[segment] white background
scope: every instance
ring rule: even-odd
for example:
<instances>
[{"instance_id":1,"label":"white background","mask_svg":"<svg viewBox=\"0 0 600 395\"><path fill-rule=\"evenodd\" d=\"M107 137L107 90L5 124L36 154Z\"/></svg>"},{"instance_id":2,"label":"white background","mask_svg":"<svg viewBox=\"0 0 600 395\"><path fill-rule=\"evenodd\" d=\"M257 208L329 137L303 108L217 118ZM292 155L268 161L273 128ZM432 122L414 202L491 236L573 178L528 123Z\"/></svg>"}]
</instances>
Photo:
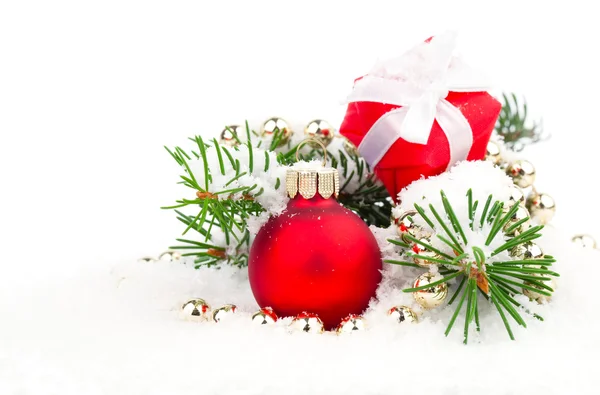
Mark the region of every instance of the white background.
<instances>
[{"instance_id":1,"label":"white background","mask_svg":"<svg viewBox=\"0 0 600 395\"><path fill-rule=\"evenodd\" d=\"M598 196L598 97L600 90L598 43L600 25L593 1L363 1L152 1L50 1L0 0L0 394L98 394L303 393L306 385L310 393L401 393L404 388L434 387L446 394L566 393L597 394L598 302L593 286L582 286L582 279L596 279L598 251L577 250L561 236L588 231L600 239ZM345 109L341 104L356 77L369 70L376 58L397 54L446 28L460 31L460 49L466 60L494 78L498 93L505 89L524 95L553 138L524 152L538 168L537 188L554 196L558 205L553 248L560 262L561 284L554 303L540 307L547 321L516 332L519 342L509 342L497 317L489 316L481 347L463 348L458 329L450 340L443 337L443 321L399 329L386 320L385 309L399 302L400 290L380 303L368 319L373 320L374 336L308 338L275 331L245 330L244 323L255 306L245 278L229 269L194 271L180 265L141 265L134 260L142 255L156 255L170 245L182 230L172 213L158 208L179 198L175 184L179 170L162 146L184 144L192 134L216 135L224 124L279 115L296 122L321 117L339 125ZM196 292L216 305L235 301L242 311L229 323L193 325L175 317L179 305ZM475 367L474 374L465 376L464 366ZM300 368L305 381L296 386Z\"/></svg>"},{"instance_id":2,"label":"white background","mask_svg":"<svg viewBox=\"0 0 600 395\"><path fill-rule=\"evenodd\" d=\"M328 1L97 1L4 1L0 2L0 210L1 244L4 257L0 264L41 276L68 276L79 265L96 265L163 251L181 230L173 215L158 208L175 200L176 166L161 146L185 144L185 138L196 133L215 135L223 124L277 115L302 121L321 116L338 125L345 109L340 102L350 90L353 79L368 70L377 57L399 53L427 37L450 28L460 30L460 50L467 60L493 77L498 90L515 91L526 96L534 112L542 117L552 139L525 152L538 167L538 188L555 196L560 209L555 223L567 232L600 232L595 224L600 217L597 204L598 132L597 124L600 61L597 56L599 26L593 2L457 1Z\"/></svg>"}]
</instances>

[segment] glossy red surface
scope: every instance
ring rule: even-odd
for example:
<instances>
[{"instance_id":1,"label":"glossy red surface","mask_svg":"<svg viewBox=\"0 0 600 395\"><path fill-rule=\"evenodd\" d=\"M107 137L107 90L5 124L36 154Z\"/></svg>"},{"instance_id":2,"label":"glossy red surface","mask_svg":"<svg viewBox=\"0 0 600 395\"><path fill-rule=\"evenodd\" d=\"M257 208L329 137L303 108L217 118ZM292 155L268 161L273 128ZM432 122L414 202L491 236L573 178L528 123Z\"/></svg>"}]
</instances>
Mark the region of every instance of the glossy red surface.
<instances>
[{"instance_id":1,"label":"glossy red surface","mask_svg":"<svg viewBox=\"0 0 600 395\"><path fill-rule=\"evenodd\" d=\"M324 199L317 195L311 199L305 199L299 195L290 201L286 210L280 216L271 218L258 233L252 245L249 260L249 278L252 291L260 307L271 306L279 317L295 316L305 311L318 314L327 329L334 329L349 313L360 314L368 307L369 300L374 296L381 277L382 264L380 251L373 235L366 225L357 215L340 205L334 198Z\"/></svg>"}]
</instances>

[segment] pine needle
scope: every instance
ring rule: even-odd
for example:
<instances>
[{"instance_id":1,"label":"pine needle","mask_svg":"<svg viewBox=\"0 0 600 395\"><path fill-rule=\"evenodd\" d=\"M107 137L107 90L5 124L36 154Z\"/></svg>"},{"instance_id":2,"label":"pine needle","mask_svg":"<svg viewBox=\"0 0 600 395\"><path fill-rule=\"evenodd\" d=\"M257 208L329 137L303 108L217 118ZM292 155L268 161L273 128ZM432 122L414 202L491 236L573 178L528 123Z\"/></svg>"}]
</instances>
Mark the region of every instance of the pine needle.
<instances>
[{"instance_id":1,"label":"pine needle","mask_svg":"<svg viewBox=\"0 0 600 395\"><path fill-rule=\"evenodd\" d=\"M469 242L450 202L445 193L441 192L442 202L450 227L431 203L427 211L415 203L416 212L433 229L442 230L444 234L434 235L456 254L455 258L436 249L424 240L419 240L407 232L402 237L439 255L432 257L413 253L408 245L405 248L407 256L438 264L444 277L429 285L405 289L404 292L417 292L449 281L459 276L462 277L448 304L452 304L461 296L446 329L446 336L450 333L465 303L464 344L468 343L470 326L474 323L477 331L481 330L479 316L479 292L485 301L494 305L503 322L509 337L514 340L514 335L507 319L506 312L521 326L526 327L526 323L517 309L522 309L537 319L544 320L540 316L525 309L512 296L522 294L526 290L549 296L554 292L547 283L554 277L559 277L558 273L546 268L556 261L549 255L538 259L520 259L498 262L490 262L490 258L505 250L511 250L541 236L540 231L543 226L535 226L516 236L509 234L527 220L520 221L508 227L506 226L519 208L517 203L503 213L503 202L493 200L493 196L489 195L485 203L481 216L477 217L478 201L473 201L473 192L470 190L466 193L469 227L475 231L482 231L485 220L491 225L486 235L485 245L489 245L501 231L508 237L507 241L487 256L482 247L470 245L471 255L464 252ZM474 229L475 218L479 218L479 229ZM458 270L450 270L446 267L452 267ZM434 222L428 215L433 215Z\"/></svg>"}]
</instances>

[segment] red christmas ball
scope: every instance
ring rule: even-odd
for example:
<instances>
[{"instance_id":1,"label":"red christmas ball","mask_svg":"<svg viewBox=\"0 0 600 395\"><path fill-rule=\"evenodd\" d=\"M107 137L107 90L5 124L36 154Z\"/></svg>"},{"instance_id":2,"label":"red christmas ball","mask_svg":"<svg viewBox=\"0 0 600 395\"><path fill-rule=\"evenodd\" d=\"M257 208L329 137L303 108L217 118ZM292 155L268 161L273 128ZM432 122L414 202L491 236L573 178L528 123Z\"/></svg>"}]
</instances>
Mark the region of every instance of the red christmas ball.
<instances>
[{"instance_id":1,"label":"red christmas ball","mask_svg":"<svg viewBox=\"0 0 600 395\"><path fill-rule=\"evenodd\" d=\"M318 314L327 330L334 329L348 314L361 314L368 306L370 299L374 297L381 278L382 263L380 250L374 237L366 224L356 214L345 208L333 197L324 198L317 194L308 200L299 194L289 201L287 208L281 215L271 218L261 229L254 240L249 257L249 281L257 303L262 307L271 306L280 317L295 316L305 311Z\"/></svg>"}]
</instances>

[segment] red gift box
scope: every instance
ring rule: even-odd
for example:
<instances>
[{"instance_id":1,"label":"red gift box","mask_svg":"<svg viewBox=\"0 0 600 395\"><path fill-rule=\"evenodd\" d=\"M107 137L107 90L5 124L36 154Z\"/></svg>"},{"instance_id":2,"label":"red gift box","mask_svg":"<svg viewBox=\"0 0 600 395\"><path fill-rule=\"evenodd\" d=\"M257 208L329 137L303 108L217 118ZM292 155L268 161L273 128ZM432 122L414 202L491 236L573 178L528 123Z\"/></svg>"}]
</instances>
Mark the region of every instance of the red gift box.
<instances>
[{"instance_id":1,"label":"red gift box","mask_svg":"<svg viewBox=\"0 0 600 395\"><path fill-rule=\"evenodd\" d=\"M455 39L455 35L444 35L423 43L389 65L384 63L379 65L375 72L355 81L355 89L350 99L345 117L339 132L353 142L395 200L400 191L414 180L440 174L460 160L480 160L484 158L487 145L501 109L501 104L476 84L478 77L452 54ZM458 87L459 92L452 90L453 85ZM420 75L414 70L425 70Z\"/></svg>"}]
</instances>

